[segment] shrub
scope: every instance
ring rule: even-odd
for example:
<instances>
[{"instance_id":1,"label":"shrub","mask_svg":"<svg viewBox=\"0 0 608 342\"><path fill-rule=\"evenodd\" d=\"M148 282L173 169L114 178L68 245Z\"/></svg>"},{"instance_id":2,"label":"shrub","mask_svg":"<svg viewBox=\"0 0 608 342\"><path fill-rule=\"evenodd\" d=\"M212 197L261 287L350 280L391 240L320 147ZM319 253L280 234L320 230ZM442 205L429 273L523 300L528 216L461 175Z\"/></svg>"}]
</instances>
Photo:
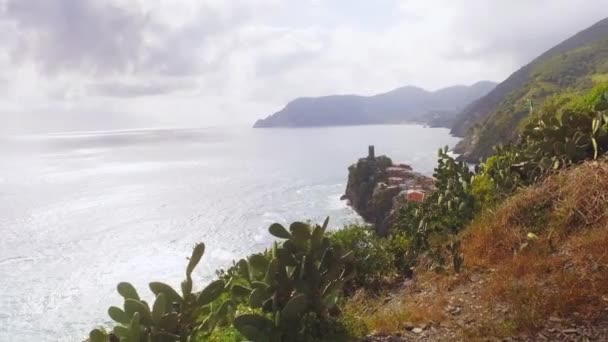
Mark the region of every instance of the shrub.
<instances>
[{"instance_id":1,"label":"shrub","mask_svg":"<svg viewBox=\"0 0 608 342\"><path fill-rule=\"evenodd\" d=\"M352 251L354 256L354 261L356 273L354 281L354 285L359 286L371 286L380 282L386 278L394 276L397 272L395 265L395 258L391 247L391 240L377 236L374 232L367 227L356 225L350 225L329 234L329 238L332 244L340 245L343 249Z\"/></svg>"},{"instance_id":2,"label":"shrub","mask_svg":"<svg viewBox=\"0 0 608 342\"><path fill-rule=\"evenodd\" d=\"M471 193L474 198L475 208L475 212L480 212L484 209L492 206L497 203L500 196L496 184L492 178L486 173L474 177L471 184Z\"/></svg>"},{"instance_id":3,"label":"shrub","mask_svg":"<svg viewBox=\"0 0 608 342\"><path fill-rule=\"evenodd\" d=\"M308 341L314 336L321 336L337 333L331 329L337 326L333 323L337 303L345 284L355 277L354 256L341 246L332 243L325 233L328 222L328 218L322 226L311 226L301 222L293 222L288 230L280 224L271 224L269 230L272 235L284 241L276 243L269 258L261 253L237 262L238 274L230 286L234 301L242 303L254 309L261 309L262 312L238 314L234 320L234 326L245 337L253 341Z\"/></svg>"},{"instance_id":4,"label":"shrub","mask_svg":"<svg viewBox=\"0 0 608 342\"><path fill-rule=\"evenodd\" d=\"M411 237L402 232L398 232L391 235L388 239L388 249L394 260L394 266L398 273L408 277L412 275L412 268L414 267L416 260L416 255L413 251Z\"/></svg>"},{"instance_id":5,"label":"shrub","mask_svg":"<svg viewBox=\"0 0 608 342\"><path fill-rule=\"evenodd\" d=\"M399 238L401 243L396 243L402 249L397 253L408 269L415 261L421 253L425 253L433 258L437 266L442 267L446 263L444 255L453 237L469 223L475 212L475 198L471 191L471 182L473 174L465 163L457 161L448 155L447 147L439 150L439 156L438 165L435 170L434 176L436 180L436 188L421 204L408 202L399 211L391 233Z\"/></svg>"}]
</instances>

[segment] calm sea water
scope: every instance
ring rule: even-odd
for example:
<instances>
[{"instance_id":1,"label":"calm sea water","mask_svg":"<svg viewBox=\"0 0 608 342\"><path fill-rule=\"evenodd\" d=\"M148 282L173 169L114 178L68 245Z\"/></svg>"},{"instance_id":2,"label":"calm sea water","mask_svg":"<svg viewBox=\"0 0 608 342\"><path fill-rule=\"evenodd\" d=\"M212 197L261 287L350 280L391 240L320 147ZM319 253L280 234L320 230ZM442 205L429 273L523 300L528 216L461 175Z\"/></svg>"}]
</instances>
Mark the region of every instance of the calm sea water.
<instances>
[{"instance_id":1,"label":"calm sea water","mask_svg":"<svg viewBox=\"0 0 608 342\"><path fill-rule=\"evenodd\" d=\"M233 259L267 248L272 240L266 229L273 222L288 223L295 220L321 221L330 215L332 230L360 219L339 199L344 190L347 177L347 166L366 154L368 144L375 144L377 153L411 164L418 172L431 173L436 161L436 150L443 145L453 146L457 140L448 134L448 130L399 125L298 129L266 129L232 128L189 130L150 130L73 133L0 138L0 322L0 341L82 341L94 325L108 323L107 306L122 304L114 286L121 281L131 281L145 296L149 296L148 281L161 280L177 286L184 276L186 259L192 246L201 240L207 244L207 252L196 273L199 284L209 280L217 268L230 265Z\"/></svg>"}]
</instances>

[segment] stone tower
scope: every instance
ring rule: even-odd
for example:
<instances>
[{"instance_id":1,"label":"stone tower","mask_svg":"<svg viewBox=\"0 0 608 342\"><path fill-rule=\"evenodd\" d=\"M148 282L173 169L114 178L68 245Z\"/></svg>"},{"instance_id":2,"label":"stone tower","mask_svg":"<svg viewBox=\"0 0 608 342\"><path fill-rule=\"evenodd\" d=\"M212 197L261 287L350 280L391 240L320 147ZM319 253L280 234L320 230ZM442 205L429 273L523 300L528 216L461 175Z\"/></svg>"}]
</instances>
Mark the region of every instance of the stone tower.
<instances>
[{"instance_id":1,"label":"stone tower","mask_svg":"<svg viewBox=\"0 0 608 342\"><path fill-rule=\"evenodd\" d=\"M368 159L371 160L375 160L375 150L374 145L369 145L368 148Z\"/></svg>"}]
</instances>

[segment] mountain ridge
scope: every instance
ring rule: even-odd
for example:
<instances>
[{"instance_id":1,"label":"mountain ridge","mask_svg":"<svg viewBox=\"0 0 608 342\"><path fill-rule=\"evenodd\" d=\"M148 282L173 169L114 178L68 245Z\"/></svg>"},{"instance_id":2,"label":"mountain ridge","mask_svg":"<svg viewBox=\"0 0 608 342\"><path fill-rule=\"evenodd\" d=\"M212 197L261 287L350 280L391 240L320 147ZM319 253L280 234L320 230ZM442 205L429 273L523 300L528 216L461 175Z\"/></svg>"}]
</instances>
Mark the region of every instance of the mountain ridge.
<instances>
[{"instance_id":1,"label":"mountain ridge","mask_svg":"<svg viewBox=\"0 0 608 342\"><path fill-rule=\"evenodd\" d=\"M394 89L390 91L369 96L364 96L351 94L331 95L316 97L302 97L292 100L281 110L263 119L256 121L254 128L288 127L342 126L347 125L384 124L411 122L419 122L435 126L449 126L449 122L457 112L470 102L490 91L497 84L490 81L480 81L470 85L457 85L430 91L415 86L409 85Z\"/></svg>"},{"instance_id":2,"label":"mountain ridge","mask_svg":"<svg viewBox=\"0 0 608 342\"><path fill-rule=\"evenodd\" d=\"M599 59L591 54L580 55L579 61L568 61L568 54L573 54L579 49L597 44L608 46L608 17L575 34L538 56L529 63L520 68L484 96L473 102L457 115L451 130L452 134L464 138L456 147L455 152L465 154L465 160L474 161L489 154L493 145L505 142L516 137L518 124L529 114L528 106L524 104L526 95L536 103L540 103L547 97L569 88L584 90L592 87L593 83L588 79L591 72L608 72L608 63L602 67L599 63L588 66L584 63L590 58ZM547 68L546 63L552 64L553 70L542 70Z\"/></svg>"}]
</instances>

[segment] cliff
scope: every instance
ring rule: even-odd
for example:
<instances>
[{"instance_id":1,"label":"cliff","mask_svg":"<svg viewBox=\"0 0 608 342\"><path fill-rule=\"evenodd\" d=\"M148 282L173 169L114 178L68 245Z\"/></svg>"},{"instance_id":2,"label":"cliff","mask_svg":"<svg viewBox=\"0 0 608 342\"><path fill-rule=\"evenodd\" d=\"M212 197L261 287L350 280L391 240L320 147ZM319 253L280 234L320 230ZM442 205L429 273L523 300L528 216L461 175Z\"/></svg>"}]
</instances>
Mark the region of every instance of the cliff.
<instances>
[{"instance_id":1,"label":"cliff","mask_svg":"<svg viewBox=\"0 0 608 342\"><path fill-rule=\"evenodd\" d=\"M360 159L354 164L349 167L348 181L345 193L341 199L348 200L349 205L367 222L373 224L376 232L383 236L387 235L392 219L392 215L405 201L422 201L426 193L432 189L434 180L414 171L408 164L394 164L390 158L384 155L376 157L374 151L374 146L369 146L369 156Z\"/></svg>"}]
</instances>

